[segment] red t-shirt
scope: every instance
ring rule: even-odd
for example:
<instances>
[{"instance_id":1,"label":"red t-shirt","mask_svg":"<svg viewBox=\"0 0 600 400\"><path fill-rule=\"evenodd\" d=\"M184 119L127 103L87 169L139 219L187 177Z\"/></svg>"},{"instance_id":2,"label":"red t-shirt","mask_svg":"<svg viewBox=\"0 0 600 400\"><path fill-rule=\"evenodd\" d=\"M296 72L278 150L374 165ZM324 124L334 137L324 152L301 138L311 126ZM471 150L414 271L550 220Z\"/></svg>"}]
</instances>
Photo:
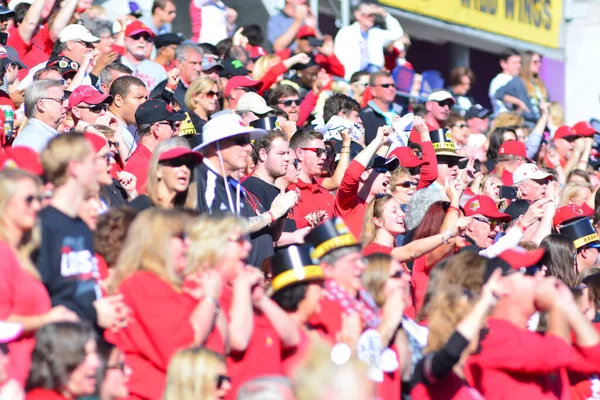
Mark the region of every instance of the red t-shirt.
<instances>
[{"instance_id":1,"label":"red t-shirt","mask_svg":"<svg viewBox=\"0 0 600 400\"><path fill-rule=\"evenodd\" d=\"M332 300L326 296L322 296L320 303L321 309L319 313L314 314L310 319L310 325L315 330L326 340L333 344L337 342L336 335L342 328L342 319L341 315L345 312L344 310L337 301Z\"/></svg>"},{"instance_id":2,"label":"red t-shirt","mask_svg":"<svg viewBox=\"0 0 600 400\"><path fill-rule=\"evenodd\" d=\"M302 363L306 357L310 349L312 340L309 334L306 330L301 328L299 331L300 333L300 342L295 348L283 351L282 358L283 373L291 379L293 379L297 368L302 365Z\"/></svg>"},{"instance_id":3,"label":"red t-shirt","mask_svg":"<svg viewBox=\"0 0 600 400\"><path fill-rule=\"evenodd\" d=\"M309 226L306 216L316 211L325 211L330 219L334 214L334 205L335 201L333 196L314 179L312 183L307 183L299 179L297 183L289 186L288 190L300 189L300 197L297 205L293 207L292 212L297 228L300 229Z\"/></svg>"},{"instance_id":4,"label":"red t-shirt","mask_svg":"<svg viewBox=\"0 0 600 400\"><path fill-rule=\"evenodd\" d=\"M7 40L7 46L15 48L22 62L29 68L33 67L48 60L53 48L54 42L51 40L48 25L46 24L40 26L38 32L34 35L29 43L25 42L20 35L17 27L12 27L8 29L9 36ZM27 75L27 69L19 70L19 78L22 79Z\"/></svg>"},{"instance_id":5,"label":"red t-shirt","mask_svg":"<svg viewBox=\"0 0 600 400\"><path fill-rule=\"evenodd\" d=\"M51 309L51 300L42 282L23 269L15 254L6 242L0 241L0 278L0 320L4 320L11 315L28 316L33 316L45 314ZM35 345L34 333L23 333L19 338L8 344L9 352L9 364L8 373L10 377L16 379L23 387L29 372L31 361L31 353Z\"/></svg>"},{"instance_id":6,"label":"red t-shirt","mask_svg":"<svg viewBox=\"0 0 600 400\"><path fill-rule=\"evenodd\" d=\"M429 274L433 266L426 265L426 255L423 255L415 260L413 264L412 275L413 280L414 284L414 293L413 302L415 309L416 314L419 314L423 306L426 292L429 281Z\"/></svg>"},{"instance_id":7,"label":"red t-shirt","mask_svg":"<svg viewBox=\"0 0 600 400\"><path fill-rule=\"evenodd\" d=\"M360 181L360 175L365 171L365 167L354 159L350 164L345 172L335 197L334 216L340 216L345 222L349 229L355 237L360 242L365 212L367 205L366 201L358 196L358 189Z\"/></svg>"},{"instance_id":8,"label":"red t-shirt","mask_svg":"<svg viewBox=\"0 0 600 400\"><path fill-rule=\"evenodd\" d=\"M572 363L575 357L570 344L555 335L543 335L520 328L508 321L491 317L487 320L488 331L482 335L478 352L470 356L466 361L465 370L466 379L469 385L475 388L488 400L503 399L554 399L561 398L562 393L568 386L561 371Z\"/></svg>"},{"instance_id":9,"label":"red t-shirt","mask_svg":"<svg viewBox=\"0 0 600 400\"><path fill-rule=\"evenodd\" d=\"M147 147L142 144L139 144L125 164L124 170L135 175L137 179L136 188L139 194L146 194L146 184L149 166L152 155L152 152Z\"/></svg>"},{"instance_id":10,"label":"red t-shirt","mask_svg":"<svg viewBox=\"0 0 600 400\"><path fill-rule=\"evenodd\" d=\"M391 255L391 253L393 249L393 247L386 246L373 242L372 242L363 247L362 253L364 257L371 255L371 254L382 253Z\"/></svg>"},{"instance_id":11,"label":"red t-shirt","mask_svg":"<svg viewBox=\"0 0 600 400\"><path fill-rule=\"evenodd\" d=\"M67 398L56 392L52 390L42 389L34 389L26 394L26 400L68 400Z\"/></svg>"},{"instance_id":12,"label":"red t-shirt","mask_svg":"<svg viewBox=\"0 0 600 400\"><path fill-rule=\"evenodd\" d=\"M410 392L412 400L483 400L483 396L474 389L465 384L453 371L446 378L433 384L427 386L421 382L414 386Z\"/></svg>"},{"instance_id":13,"label":"red t-shirt","mask_svg":"<svg viewBox=\"0 0 600 400\"><path fill-rule=\"evenodd\" d=\"M186 294L175 290L171 285L153 273L145 271L138 271L121 283L118 291L123 294L125 303L131 311L131 318L127 327L115 333L110 330L105 331L105 338L124 352L128 364L133 371L129 381L129 388L131 396L149 399L161 399L165 384L167 368L172 357L178 350L190 347L194 340L194 331L189 322L189 317L199 302ZM224 343L217 328L213 329L208 339L220 339L220 346L208 345L206 346L219 353L224 354Z\"/></svg>"}]
</instances>

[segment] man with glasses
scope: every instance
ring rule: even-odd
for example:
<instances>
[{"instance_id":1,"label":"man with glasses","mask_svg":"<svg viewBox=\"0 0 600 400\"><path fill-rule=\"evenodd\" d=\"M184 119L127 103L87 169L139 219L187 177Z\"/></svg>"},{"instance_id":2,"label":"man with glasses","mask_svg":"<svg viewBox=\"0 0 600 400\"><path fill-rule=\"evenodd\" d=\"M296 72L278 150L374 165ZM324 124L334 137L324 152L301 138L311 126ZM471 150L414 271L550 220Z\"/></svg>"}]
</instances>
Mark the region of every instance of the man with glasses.
<instances>
[{"instance_id":1,"label":"man with glasses","mask_svg":"<svg viewBox=\"0 0 600 400\"><path fill-rule=\"evenodd\" d=\"M513 174L513 181L518 190L517 198L532 201L536 201L546 197L546 190L549 182L553 180L553 176L549 173L542 170L535 164L531 163L525 163L518 167Z\"/></svg>"},{"instance_id":2,"label":"man with glasses","mask_svg":"<svg viewBox=\"0 0 600 400\"><path fill-rule=\"evenodd\" d=\"M269 106L278 107L286 113L289 121L295 122L298 126L305 122L300 120L300 107L301 101L298 90L296 90L293 86L282 84L273 89L270 94L267 101ZM307 118L307 116L303 116L303 120Z\"/></svg>"},{"instance_id":3,"label":"man with glasses","mask_svg":"<svg viewBox=\"0 0 600 400\"><path fill-rule=\"evenodd\" d=\"M25 110L25 116L29 118L28 124L17 136L13 143L13 147L28 147L39 153L43 150L51 139L59 134L57 130L60 124L64 122L67 110L62 81L57 80L42 80L31 83L28 88L25 94L24 102Z\"/></svg>"},{"instance_id":4,"label":"man with glasses","mask_svg":"<svg viewBox=\"0 0 600 400\"><path fill-rule=\"evenodd\" d=\"M464 206L464 215L471 218L471 222L464 233L465 240L469 243L483 249L492 245L497 234L502 231L501 223L510 222L511 218L510 215L500 212L492 198L484 195L477 195L469 199Z\"/></svg>"},{"instance_id":5,"label":"man with glasses","mask_svg":"<svg viewBox=\"0 0 600 400\"><path fill-rule=\"evenodd\" d=\"M469 133L468 127L464 117L458 113L452 112L446 122L445 126L449 131L453 141L456 149L461 149L467 146L468 143Z\"/></svg>"},{"instance_id":6,"label":"man with glasses","mask_svg":"<svg viewBox=\"0 0 600 400\"><path fill-rule=\"evenodd\" d=\"M161 99L151 99L139 106L135 113L135 118L138 129L139 142L137 147L133 152L127 162L124 170L136 176L137 179L136 188L139 194L146 193L146 184L149 166L151 157L158 144L171 138L177 135L179 127L179 123L185 119L185 114L177 112L173 112L169 105Z\"/></svg>"},{"instance_id":7,"label":"man with glasses","mask_svg":"<svg viewBox=\"0 0 600 400\"><path fill-rule=\"evenodd\" d=\"M163 35L172 32L172 23L176 16L176 7L174 2L170 0L155 0L152 6L151 14L146 15L140 18L140 21L150 28L155 35Z\"/></svg>"},{"instance_id":8,"label":"man with glasses","mask_svg":"<svg viewBox=\"0 0 600 400\"><path fill-rule=\"evenodd\" d=\"M72 116L75 129L83 129L86 125L95 125L98 118L106 114L109 105L113 100L112 96L100 92L92 86L83 85L76 88L69 97L68 108Z\"/></svg>"},{"instance_id":9,"label":"man with glasses","mask_svg":"<svg viewBox=\"0 0 600 400\"><path fill-rule=\"evenodd\" d=\"M394 118L401 113L401 107L394 103L396 92L394 80L390 73L386 71L380 71L371 74L369 84L373 98L362 111L360 114L365 130L365 144L367 145L376 138L379 126L392 126Z\"/></svg>"},{"instance_id":10,"label":"man with glasses","mask_svg":"<svg viewBox=\"0 0 600 400\"><path fill-rule=\"evenodd\" d=\"M147 88L151 91L161 82L167 79L167 75L163 66L155 62L148 59L155 37L154 32L138 19L126 26L125 33L125 43L126 53L121 57L121 62L133 71L133 75L141 79L145 84Z\"/></svg>"}]
</instances>

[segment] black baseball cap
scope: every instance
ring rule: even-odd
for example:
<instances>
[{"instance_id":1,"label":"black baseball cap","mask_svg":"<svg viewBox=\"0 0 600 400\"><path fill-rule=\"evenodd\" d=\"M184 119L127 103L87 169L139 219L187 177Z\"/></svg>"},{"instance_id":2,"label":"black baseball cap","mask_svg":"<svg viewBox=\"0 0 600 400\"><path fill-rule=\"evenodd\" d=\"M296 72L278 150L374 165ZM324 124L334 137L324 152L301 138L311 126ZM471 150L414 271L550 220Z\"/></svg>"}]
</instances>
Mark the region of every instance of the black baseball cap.
<instances>
[{"instance_id":1,"label":"black baseball cap","mask_svg":"<svg viewBox=\"0 0 600 400\"><path fill-rule=\"evenodd\" d=\"M178 112L174 112L170 106L164 101L160 99L150 99L139 106L135 113L136 125L146 124L150 124L161 121L183 121L186 117L185 113Z\"/></svg>"},{"instance_id":2,"label":"black baseball cap","mask_svg":"<svg viewBox=\"0 0 600 400\"><path fill-rule=\"evenodd\" d=\"M223 69L219 72L219 76L222 77L247 76L250 72L250 71L244 67L243 63L239 60L235 59L226 59L221 62Z\"/></svg>"},{"instance_id":3,"label":"black baseball cap","mask_svg":"<svg viewBox=\"0 0 600 400\"><path fill-rule=\"evenodd\" d=\"M468 120L474 118L478 118L483 119L488 117L491 115L491 111L488 109L479 104L474 104L476 105L473 105L466 111L465 115L465 119Z\"/></svg>"},{"instance_id":4,"label":"black baseball cap","mask_svg":"<svg viewBox=\"0 0 600 400\"><path fill-rule=\"evenodd\" d=\"M16 15L15 11L10 9L3 6L0 6L0 15L5 16L14 16Z\"/></svg>"},{"instance_id":5,"label":"black baseball cap","mask_svg":"<svg viewBox=\"0 0 600 400\"><path fill-rule=\"evenodd\" d=\"M396 157L392 157L388 159L384 157L378 155L374 155L369 162L365 169L367 170L373 168L385 168L387 171L392 172L399 167L400 163Z\"/></svg>"},{"instance_id":6,"label":"black baseball cap","mask_svg":"<svg viewBox=\"0 0 600 400\"><path fill-rule=\"evenodd\" d=\"M155 40L155 45L157 49L168 46L174 44L179 45L186 39L183 35L179 33L165 33L167 34L158 35Z\"/></svg>"}]
</instances>

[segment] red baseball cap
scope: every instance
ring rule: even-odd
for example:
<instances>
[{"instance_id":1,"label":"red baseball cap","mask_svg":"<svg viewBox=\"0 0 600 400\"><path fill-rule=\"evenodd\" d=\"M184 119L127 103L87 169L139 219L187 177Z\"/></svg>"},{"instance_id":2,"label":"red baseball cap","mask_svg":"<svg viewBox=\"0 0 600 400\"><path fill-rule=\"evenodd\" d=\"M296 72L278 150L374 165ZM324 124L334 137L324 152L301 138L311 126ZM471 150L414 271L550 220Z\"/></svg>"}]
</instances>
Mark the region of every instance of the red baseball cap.
<instances>
[{"instance_id":1,"label":"red baseball cap","mask_svg":"<svg viewBox=\"0 0 600 400\"><path fill-rule=\"evenodd\" d=\"M588 121L581 121L573 125L572 129L577 135L587 137L593 136L596 132L595 130Z\"/></svg>"},{"instance_id":2,"label":"red baseball cap","mask_svg":"<svg viewBox=\"0 0 600 400\"><path fill-rule=\"evenodd\" d=\"M103 103L111 103L113 98L112 96L102 93L92 86L88 85L83 85L78 87L74 90L69 98L68 107L69 110L78 105L82 103L85 103L89 105L97 105Z\"/></svg>"},{"instance_id":3,"label":"red baseball cap","mask_svg":"<svg viewBox=\"0 0 600 400\"><path fill-rule=\"evenodd\" d=\"M203 156L201 153L189 149L184 147L175 147L164 152L160 155L158 161L166 161L178 158L183 156L190 155L192 160L195 164L199 164L203 161Z\"/></svg>"},{"instance_id":4,"label":"red baseball cap","mask_svg":"<svg viewBox=\"0 0 600 400\"><path fill-rule=\"evenodd\" d=\"M565 125L558 127L554 135L553 140L562 138L563 139L570 138L574 138L578 136L578 135L570 126L566 126Z\"/></svg>"},{"instance_id":5,"label":"red baseball cap","mask_svg":"<svg viewBox=\"0 0 600 400\"><path fill-rule=\"evenodd\" d=\"M144 32L147 33L154 39L156 36L153 31L142 22L140 20L136 20L127 25L127 26L125 30L125 36L129 37L136 34Z\"/></svg>"},{"instance_id":6,"label":"red baseball cap","mask_svg":"<svg viewBox=\"0 0 600 400\"><path fill-rule=\"evenodd\" d=\"M12 168L21 169L37 176L42 176L44 172L41 163L39 154L32 149L25 147L11 147L4 149L4 153L1 158L2 166L1 164L1 169Z\"/></svg>"},{"instance_id":7,"label":"red baseball cap","mask_svg":"<svg viewBox=\"0 0 600 400\"><path fill-rule=\"evenodd\" d=\"M246 76L235 76L228 80L228 81L224 91L224 96L227 97L230 93L233 90L240 87L249 87L254 88L258 90L262 85L262 81L254 80Z\"/></svg>"},{"instance_id":8,"label":"red baseball cap","mask_svg":"<svg viewBox=\"0 0 600 400\"><path fill-rule=\"evenodd\" d=\"M394 156L400 161L400 166L406 168L412 168L423 165L426 162L420 159L415 155L413 150L408 147L405 146L401 147L396 147L393 151L388 154L388 159Z\"/></svg>"},{"instance_id":9,"label":"red baseball cap","mask_svg":"<svg viewBox=\"0 0 600 400\"><path fill-rule=\"evenodd\" d=\"M83 134L88 140L92 146L94 150L95 153L97 153L103 148L108 145L108 141L105 137L95 133L87 132Z\"/></svg>"},{"instance_id":10,"label":"red baseball cap","mask_svg":"<svg viewBox=\"0 0 600 400\"><path fill-rule=\"evenodd\" d=\"M519 141L514 140L510 140L503 143L499 149L498 152L499 155L502 154L518 156L528 159L525 144Z\"/></svg>"},{"instance_id":11,"label":"red baseball cap","mask_svg":"<svg viewBox=\"0 0 600 400\"><path fill-rule=\"evenodd\" d=\"M486 263L486 268L484 274L484 282L486 282L492 274L496 268L501 268L503 275L506 275L513 271L517 271L523 274L533 276L539 269L530 267L537 267L545 254L546 250L542 248L531 251L526 251L525 249L518 247L518 248L506 250L501 253L496 257L489 259Z\"/></svg>"},{"instance_id":12,"label":"red baseball cap","mask_svg":"<svg viewBox=\"0 0 600 400\"><path fill-rule=\"evenodd\" d=\"M466 202L464 206L464 210L465 216L469 217L476 215L481 215L485 217L503 222L509 222L511 219L510 215L500 212L497 207L495 202L491 197L483 195L477 195L472 197Z\"/></svg>"},{"instance_id":13,"label":"red baseball cap","mask_svg":"<svg viewBox=\"0 0 600 400\"><path fill-rule=\"evenodd\" d=\"M554 227L555 227L571 220L584 217L589 217L593 215L593 212L588 212L583 208L574 204L570 204L565 206L558 208L553 219L553 223Z\"/></svg>"},{"instance_id":14,"label":"red baseball cap","mask_svg":"<svg viewBox=\"0 0 600 400\"><path fill-rule=\"evenodd\" d=\"M298 39L311 36L316 38L316 32L313 27L303 26L299 28L296 38Z\"/></svg>"},{"instance_id":15,"label":"red baseball cap","mask_svg":"<svg viewBox=\"0 0 600 400\"><path fill-rule=\"evenodd\" d=\"M268 54L264 48L260 46L251 46L248 50L250 58L254 60L260 57Z\"/></svg>"}]
</instances>

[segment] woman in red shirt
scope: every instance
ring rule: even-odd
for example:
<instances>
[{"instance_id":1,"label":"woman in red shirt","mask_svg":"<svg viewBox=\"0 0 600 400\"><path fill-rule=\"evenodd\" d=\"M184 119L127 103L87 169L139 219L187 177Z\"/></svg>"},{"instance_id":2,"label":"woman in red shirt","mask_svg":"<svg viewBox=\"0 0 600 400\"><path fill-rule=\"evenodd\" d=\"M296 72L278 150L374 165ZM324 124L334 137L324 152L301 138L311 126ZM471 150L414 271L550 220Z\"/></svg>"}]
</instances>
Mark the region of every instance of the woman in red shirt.
<instances>
[{"instance_id":1,"label":"woman in red shirt","mask_svg":"<svg viewBox=\"0 0 600 400\"><path fill-rule=\"evenodd\" d=\"M226 347L227 328L221 323L215 299L220 296L220 281L213 276L208 275L200 278L194 274L194 268L188 266L187 256L189 243L187 237L188 215L182 212L154 207L139 214L131 226L116 268L115 277L108 282L107 289L110 294L120 293L126 306L130 309L131 319L126 328L116 331L105 331L106 339L122 350L133 372L129 383L130 395L134 398L161 399L164 388L167 368L172 356L177 350L211 341L218 352L223 353Z\"/></svg>"},{"instance_id":2,"label":"woman in red shirt","mask_svg":"<svg viewBox=\"0 0 600 400\"><path fill-rule=\"evenodd\" d=\"M47 325L38 330L36 334L36 344L32 354L32 365L26 387L27 391L26 400L52 400L75 399L80 397L93 395L96 389L96 374L101 362L97 353L95 334L89 323L60 322Z\"/></svg>"},{"instance_id":3,"label":"woman in red shirt","mask_svg":"<svg viewBox=\"0 0 600 400\"><path fill-rule=\"evenodd\" d=\"M34 332L47 323L62 321L78 321L77 315L63 306L51 307L50 298L30 257L35 245L33 230L38 212L41 208L40 185L39 179L33 175L17 169L0 171L0 252L1 256L0 271L0 320L23 324L23 332L20 337L8 344L10 366L9 371L10 377L16 379L23 387L29 370L31 352L35 345Z\"/></svg>"}]
</instances>

